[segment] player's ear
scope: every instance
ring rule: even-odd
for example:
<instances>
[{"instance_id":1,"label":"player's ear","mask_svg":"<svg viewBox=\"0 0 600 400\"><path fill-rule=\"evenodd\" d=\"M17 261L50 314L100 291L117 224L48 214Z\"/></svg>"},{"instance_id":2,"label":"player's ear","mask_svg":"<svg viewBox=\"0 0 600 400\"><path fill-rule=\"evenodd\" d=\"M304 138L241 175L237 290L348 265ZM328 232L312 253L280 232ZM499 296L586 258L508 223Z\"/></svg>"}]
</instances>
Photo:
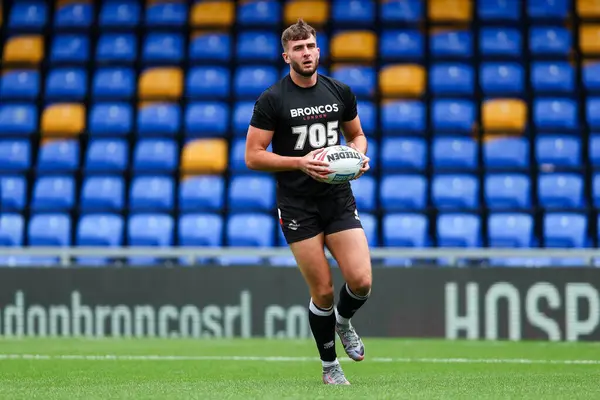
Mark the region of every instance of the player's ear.
<instances>
[{"instance_id":1,"label":"player's ear","mask_svg":"<svg viewBox=\"0 0 600 400\"><path fill-rule=\"evenodd\" d=\"M282 56L285 62L288 64L290 63L289 58L286 52L282 53Z\"/></svg>"}]
</instances>

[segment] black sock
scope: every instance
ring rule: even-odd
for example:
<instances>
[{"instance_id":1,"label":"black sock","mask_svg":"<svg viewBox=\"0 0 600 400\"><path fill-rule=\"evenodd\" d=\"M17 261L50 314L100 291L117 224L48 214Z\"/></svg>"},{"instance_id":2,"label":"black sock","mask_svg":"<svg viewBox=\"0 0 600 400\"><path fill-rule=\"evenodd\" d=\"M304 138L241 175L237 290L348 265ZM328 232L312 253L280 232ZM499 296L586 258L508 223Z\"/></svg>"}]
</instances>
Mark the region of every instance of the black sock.
<instances>
[{"instance_id":1,"label":"black sock","mask_svg":"<svg viewBox=\"0 0 600 400\"><path fill-rule=\"evenodd\" d=\"M335 361L337 357L335 347L335 326L336 318L333 310L333 306L327 310L320 308L313 303L311 298L309 306L309 323L322 361L330 362Z\"/></svg>"},{"instance_id":2,"label":"black sock","mask_svg":"<svg viewBox=\"0 0 600 400\"><path fill-rule=\"evenodd\" d=\"M353 293L350 289L347 284L344 284L340 291L339 301L336 307L337 309L338 316L343 318L345 320L341 320L340 321L338 317L339 322L347 323L349 319L353 317L356 312L367 300L370 294L370 292L365 296L359 296Z\"/></svg>"}]
</instances>

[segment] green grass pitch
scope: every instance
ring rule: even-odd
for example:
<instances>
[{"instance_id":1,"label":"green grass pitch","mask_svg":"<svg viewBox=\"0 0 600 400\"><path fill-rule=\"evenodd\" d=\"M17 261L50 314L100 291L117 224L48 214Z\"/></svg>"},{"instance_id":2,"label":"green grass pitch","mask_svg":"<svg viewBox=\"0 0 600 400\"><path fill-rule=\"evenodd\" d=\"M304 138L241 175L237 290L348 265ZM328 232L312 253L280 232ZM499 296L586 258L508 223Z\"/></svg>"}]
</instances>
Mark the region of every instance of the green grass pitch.
<instances>
[{"instance_id":1,"label":"green grass pitch","mask_svg":"<svg viewBox=\"0 0 600 400\"><path fill-rule=\"evenodd\" d=\"M326 386L321 383L320 366L313 343L308 340L275 340L253 339L248 340L118 339L0 339L0 399L306 399L532 399L600 399L600 343L504 342L380 339L365 339L367 359L359 363L348 360L338 342L338 354L351 386L343 387Z\"/></svg>"}]
</instances>

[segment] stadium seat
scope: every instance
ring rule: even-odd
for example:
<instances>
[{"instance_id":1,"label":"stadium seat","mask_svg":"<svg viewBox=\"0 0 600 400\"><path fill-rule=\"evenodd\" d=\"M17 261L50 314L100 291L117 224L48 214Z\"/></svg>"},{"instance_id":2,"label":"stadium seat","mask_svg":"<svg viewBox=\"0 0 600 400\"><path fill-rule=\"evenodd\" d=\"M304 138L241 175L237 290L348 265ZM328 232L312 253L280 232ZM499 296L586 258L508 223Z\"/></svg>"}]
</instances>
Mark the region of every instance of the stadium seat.
<instances>
[{"instance_id":1,"label":"stadium seat","mask_svg":"<svg viewBox=\"0 0 600 400\"><path fill-rule=\"evenodd\" d=\"M173 206L174 190L174 184L171 178L164 176L138 176L133 179L131 184L129 196L129 205L132 210L137 211L167 211L171 210Z\"/></svg>"},{"instance_id":2,"label":"stadium seat","mask_svg":"<svg viewBox=\"0 0 600 400\"><path fill-rule=\"evenodd\" d=\"M202 212L200 213L193 213L181 215L179 219L178 242L179 246L202 246L217 247L222 246L223 240L223 234L224 226L221 215Z\"/></svg>"},{"instance_id":3,"label":"stadium seat","mask_svg":"<svg viewBox=\"0 0 600 400\"><path fill-rule=\"evenodd\" d=\"M600 109L600 97L588 97L585 105L586 109L586 118L589 126L593 129L600 129L600 115L599 117Z\"/></svg>"},{"instance_id":4,"label":"stadium seat","mask_svg":"<svg viewBox=\"0 0 600 400\"><path fill-rule=\"evenodd\" d=\"M377 39L376 34L370 31L351 30L349 31L341 31L332 36L330 43L331 49L331 56L334 61L348 61L352 60L361 61L372 61L376 58L377 46Z\"/></svg>"},{"instance_id":5,"label":"stadium seat","mask_svg":"<svg viewBox=\"0 0 600 400\"><path fill-rule=\"evenodd\" d=\"M434 138L432 151L433 155L432 160L433 166L438 169L474 169L477 167L478 153L478 145L472 138L450 137L440 137Z\"/></svg>"},{"instance_id":6,"label":"stadium seat","mask_svg":"<svg viewBox=\"0 0 600 400\"><path fill-rule=\"evenodd\" d=\"M144 39L141 51L142 60L147 63L156 62L180 62L184 56L184 48L183 37L181 34L167 33L148 33ZM147 19L145 23L151 23Z\"/></svg>"},{"instance_id":7,"label":"stadium seat","mask_svg":"<svg viewBox=\"0 0 600 400\"><path fill-rule=\"evenodd\" d=\"M222 210L224 206L225 180L222 176L214 175L202 175L198 176L188 176L180 181L179 205L180 209L191 212L196 211L208 211L213 212Z\"/></svg>"},{"instance_id":8,"label":"stadium seat","mask_svg":"<svg viewBox=\"0 0 600 400\"><path fill-rule=\"evenodd\" d=\"M228 198L228 205L231 210L240 211L260 211L269 212L275 205L275 183L272 177L268 176L258 176L253 175L249 176L234 176L229 183Z\"/></svg>"},{"instance_id":9,"label":"stadium seat","mask_svg":"<svg viewBox=\"0 0 600 400\"><path fill-rule=\"evenodd\" d=\"M203 27L224 28L229 27L234 23L235 17L235 3L230 0L218 1L220 0L216 0L212 1L205 1L193 3L190 13L190 18L189 22L192 27Z\"/></svg>"},{"instance_id":10,"label":"stadium seat","mask_svg":"<svg viewBox=\"0 0 600 400\"><path fill-rule=\"evenodd\" d=\"M166 102L155 102L153 103L145 103L139 106L137 117L137 133L141 136L157 135L166 136L174 136L179 132L181 124L181 115L182 111L178 105Z\"/></svg>"},{"instance_id":11,"label":"stadium seat","mask_svg":"<svg viewBox=\"0 0 600 400\"><path fill-rule=\"evenodd\" d=\"M592 63L582 65L582 81L584 86L587 90L596 92L600 91L600 62L590 62Z\"/></svg>"},{"instance_id":12,"label":"stadium seat","mask_svg":"<svg viewBox=\"0 0 600 400\"><path fill-rule=\"evenodd\" d=\"M358 113L360 117L362 128L364 132L367 136L371 136L375 134L378 125L377 118L378 106L376 106L374 102L358 100L357 103L357 107Z\"/></svg>"},{"instance_id":13,"label":"stadium seat","mask_svg":"<svg viewBox=\"0 0 600 400\"><path fill-rule=\"evenodd\" d=\"M132 131L133 125L133 112L130 105L126 103L100 103L92 106L89 118L89 133L93 135L112 136L123 136L128 134Z\"/></svg>"},{"instance_id":14,"label":"stadium seat","mask_svg":"<svg viewBox=\"0 0 600 400\"><path fill-rule=\"evenodd\" d=\"M2 171L23 171L29 168L32 164L31 160L32 154L31 144L29 140L0 140L0 158L2 161Z\"/></svg>"},{"instance_id":15,"label":"stadium seat","mask_svg":"<svg viewBox=\"0 0 600 400\"><path fill-rule=\"evenodd\" d=\"M521 132L526 128L527 114L527 105L522 100L514 99L498 99L485 101L482 106L482 119L483 129L487 131L514 131Z\"/></svg>"},{"instance_id":16,"label":"stadium seat","mask_svg":"<svg viewBox=\"0 0 600 400\"><path fill-rule=\"evenodd\" d=\"M431 21L435 23L444 22L470 22L472 17L473 12L471 2L468 0L430 0L428 6L428 16Z\"/></svg>"},{"instance_id":17,"label":"stadium seat","mask_svg":"<svg viewBox=\"0 0 600 400\"><path fill-rule=\"evenodd\" d=\"M357 208L361 212L370 212L376 210L377 200L378 195L377 190L377 183L374 177L370 176L364 176L359 179L351 181L351 185L355 199Z\"/></svg>"},{"instance_id":18,"label":"stadium seat","mask_svg":"<svg viewBox=\"0 0 600 400\"><path fill-rule=\"evenodd\" d=\"M302 18L309 24L316 27L324 25L330 17L330 3L325 0L291 0L284 3L284 21L285 25L290 25L297 22L298 18Z\"/></svg>"},{"instance_id":19,"label":"stadium seat","mask_svg":"<svg viewBox=\"0 0 600 400\"><path fill-rule=\"evenodd\" d=\"M555 27L534 26L530 29L529 36L529 50L533 56L542 55L567 56L571 50L572 42L571 34L569 30L565 28Z\"/></svg>"},{"instance_id":20,"label":"stadium seat","mask_svg":"<svg viewBox=\"0 0 600 400\"><path fill-rule=\"evenodd\" d=\"M82 185L80 205L82 209L86 211L118 211L122 210L124 206L125 190L125 186L124 179L120 177L103 175L101 176L90 176L85 178Z\"/></svg>"},{"instance_id":21,"label":"stadium seat","mask_svg":"<svg viewBox=\"0 0 600 400\"><path fill-rule=\"evenodd\" d=\"M3 53L3 63L8 64L14 63L25 64L39 64L44 57L44 47L43 38L38 35L18 35L5 39Z\"/></svg>"},{"instance_id":22,"label":"stadium seat","mask_svg":"<svg viewBox=\"0 0 600 400\"><path fill-rule=\"evenodd\" d=\"M543 220L543 228L544 246L550 248L556 247L561 248L580 248L587 247L587 233L588 221L585 215L573 213L545 213Z\"/></svg>"},{"instance_id":23,"label":"stadium seat","mask_svg":"<svg viewBox=\"0 0 600 400\"><path fill-rule=\"evenodd\" d=\"M25 227L25 222L22 215L10 213L3 213L0 217L0 246L22 246L24 237Z\"/></svg>"},{"instance_id":24,"label":"stadium seat","mask_svg":"<svg viewBox=\"0 0 600 400\"><path fill-rule=\"evenodd\" d=\"M442 175L433 175L431 185L431 194L433 205L439 209L473 209L479 206L479 184L477 179L473 175L459 174L447 174Z\"/></svg>"},{"instance_id":25,"label":"stadium seat","mask_svg":"<svg viewBox=\"0 0 600 400\"><path fill-rule=\"evenodd\" d=\"M429 241L427 231L428 233L429 225L427 218L423 215L419 214L401 213L393 213L384 215L382 219L383 233L383 245L391 247L410 247L419 248L426 247Z\"/></svg>"},{"instance_id":26,"label":"stadium seat","mask_svg":"<svg viewBox=\"0 0 600 400\"><path fill-rule=\"evenodd\" d=\"M141 73L138 83L138 96L143 100L179 100L183 93L183 73L181 69L177 67L158 67L147 69Z\"/></svg>"},{"instance_id":27,"label":"stadium seat","mask_svg":"<svg viewBox=\"0 0 600 400\"><path fill-rule=\"evenodd\" d=\"M136 93L134 72L131 68L123 67L105 67L97 70L93 77L92 90L92 94L96 100L115 99L121 99L130 98Z\"/></svg>"},{"instance_id":28,"label":"stadium seat","mask_svg":"<svg viewBox=\"0 0 600 400\"><path fill-rule=\"evenodd\" d=\"M442 100L434 100L432 114L433 124L433 128L440 133L446 132L467 133L471 133L475 126L476 118L476 112L475 105L470 100L456 100L444 99Z\"/></svg>"},{"instance_id":29,"label":"stadium seat","mask_svg":"<svg viewBox=\"0 0 600 400\"><path fill-rule=\"evenodd\" d=\"M437 238L438 246L443 247L468 247L466 248L480 247L481 243L480 227L481 222L478 216L468 214L446 213L438 216L437 221Z\"/></svg>"},{"instance_id":30,"label":"stadium seat","mask_svg":"<svg viewBox=\"0 0 600 400\"><path fill-rule=\"evenodd\" d=\"M112 63L119 62L133 62L137 56L137 39L135 35L128 33L105 33L100 35L96 48L96 60L99 62L108 62Z\"/></svg>"},{"instance_id":31,"label":"stadium seat","mask_svg":"<svg viewBox=\"0 0 600 400\"><path fill-rule=\"evenodd\" d=\"M40 94L40 87L41 77L39 72L35 70L20 69L3 72L0 81L0 99L25 100L33 100Z\"/></svg>"},{"instance_id":32,"label":"stadium seat","mask_svg":"<svg viewBox=\"0 0 600 400\"><path fill-rule=\"evenodd\" d=\"M429 87L432 93L437 95L444 94L472 94L474 90L474 75L472 67L461 63L436 63L431 66L429 74Z\"/></svg>"},{"instance_id":33,"label":"stadium seat","mask_svg":"<svg viewBox=\"0 0 600 400\"><path fill-rule=\"evenodd\" d=\"M281 46L279 38L273 32L260 30L256 31L252 30L241 31L237 36L236 49L237 60L241 62L273 62L278 60L281 55Z\"/></svg>"},{"instance_id":34,"label":"stadium seat","mask_svg":"<svg viewBox=\"0 0 600 400\"><path fill-rule=\"evenodd\" d=\"M342 64L340 65L333 65L331 69L332 77L341 81L350 86L355 95L360 98L370 98L374 95L377 84L377 80L376 71L373 67L347 64ZM381 74L379 79L385 79Z\"/></svg>"},{"instance_id":35,"label":"stadium seat","mask_svg":"<svg viewBox=\"0 0 600 400\"><path fill-rule=\"evenodd\" d=\"M275 218L265 214L255 213L236 213L228 217L226 230L227 242L228 246L255 247L270 247L274 245L275 222Z\"/></svg>"},{"instance_id":36,"label":"stadium seat","mask_svg":"<svg viewBox=\"0 0 600 400\"><path fill-rule=\"evenodd\" d=\"M330 18L335 25L350 24L353 26L364 25L371 25L375 22L376 6L376 2L372 0L333 0L331 7L331 13Z\"/></svg>"},{"instance_id":37,"label":"stadium seat","mask_svg":"<svg viewBox=\"0 0 600 400\"><path fill-rule=\"evenodd\" d=\"M540 173L538 180L538 195L540 206L546 208L579 208L584 206L584 182L581 175L573 173Z\"/></svg>"},{"instance_id":38,"label":"stadium seat","mask_svg":"<svg viewBox=\"0 0 600 400\"><path fill-rule=\"evenodd\" d=\"M480 40L479 44L481 55L487 56L519 57L522 53L522 39L521 34L518 29L514 28L483 27L480 31Z\"/></svg>"},{"instance_id":39,"label":"stadium seat","mask_svg":"<svg viewBox=\"0 0 600 400\"><path fill-rule=\"evenodd\" d=\"M531 69L531 81L534 90L538 92L571 92L575 90L575 71L573 67L566 62L533 62Z\"/></svg>"},{"instance_id":40,"label":"stadium seat","mask_svg":"<svg viewBox=\"0 0 600 400\"><path fill-rule=\"evenodd\" d=\"M457 30L449 30L435 31L431 33L430 51L433 58L438 57L462 59L473 57L473 38L472 33L466 30Z\"/></svg>"},{"instance_id":41,"label":"stadium seat","mask_svg":"<svg viewBox=\"0 0 600 400\"><path fill-rule=\"evenodd\" d=\"M45 213L33 215L29 221L28 234L28 243L32 246L50 246L65 247L71 245L71 219L67 214L57 213Z\"/></svg>"},{"instance_id":42,"label":"stadium seat","mask_svg":"<svg viewBox=\"0 0 600 400\"><path fill-rule=\"evenodd\" d=\"M5 104L0 104L0 136L9 135L17 135L22 136L34 134L38 129L38 113L37 108L32 105L21 103L9 103Z\"/></svg>"},{"instance_id":43,"label":"stadium seat","mask_svg":"<svg viewBox=\"0 0 600 400\"><path fill-rule=\"evenodd\" d=\"M81 134L86 127L85 109L83 105L74 103L60 103L47 106L43 111L41 122L41 128L42 134L49 136L75 136Z\"/></svg>"},{"instance_id":44,"label":"stadium seat","mask_svg":"<svg viewBox=\"0 0 600 400\"><path fill-rule=\"evenodd\" d=\"M233 79L233 84L235 96L238 98L250 98L255 99L266 89L275 83L278 79L278 74L277 69L273 66L240 66L235 72Z\"/></svg>"},{"instance_id":45,"label":"stadium seat","mask_svg":"<svg viewBox=\"0 0 600 400\"><path fill-rule=\"evenodd\" d=\"M226 170L228 161L228 146L226 141L222 139L198 139L188 142L183 148L181 158L181 171L185 174L203 174L222 173Z\"/></svg>"},{"instance_id":46,"label":"stadium seat","mask_svg":"<svg viewBox=\"0 0 600 400\"><path fill-rule=\"evenodd\" d=\"M149 172L156 173L165 173L172 172L178 165L178 158L179 152L176 144L173 140L167 139L142 139L136 143L133 154L132 167L136 173L145 173Z\"/></svg>"},{"instance_id":47,"label":"stadium seat","mask_svg":"<svg viewBox=\"0 0 600 400\"><path fill-rule=\"evenodd\" d=\"M600 174L595 172L592 176L592 186L591 190L592 200L593 205L597 208L600 207ZM598 232L599 236L600 234L600 229Z\"/></svg>"},{"instance_id":48,"label":"stadium seat","mask_svg":"<svg viewBox=\"0 0 600 400\"><path fill-rule=\"evenodd\" d=\"M521 17L521 10L519 2L500 0L478 0L476 7L477 15L480 20L485 22L492 21L518 21Z\"/></svg>"},{"instance_id":49,"label":"stadium seat","mask_svg":"<svg viewBox=\"0 0 600 400\"><path fill-rule=\"evenodd\" d=\"M47 24L48 16L48 6L44 1L27 0L25 1L14 2L8 17L8 27L12 28L34 30L39 30Z\"/></svg>"},{"instance_id":50,"label":"stadium seat","mask_svg":"<svg viewBox=\"0 0 600 400\"><path fill-rule=\"evenodd\" d=\"M240 136L245 136L248 130L249 125L253 112L255 103L252 101L240 101L235 103L233 111L233 124L234 134Z\"/></svg>"},{"instance_id":51,"label":"stadium seat","mask_svg":"<svg viewBox=\"0 0 600 400\"><path fill-rule=\"evenodd\" d=\"M359 217L368 242L369 246L374 247L379 247L379 231L378 222L377 218L373 215L365 212L361 213L359 211Z\"/></svg>"},{"instance_id":52,"label":"stadium seat","mask_svg":"<svg viewBox=\"0 0 600 400\"><path fill-rule=\"evenodd\" d=\"M136 26L140 23L141 8L139 2L132 0L108 0L103 2L99 16L99 25L103 28L125 27L130 28Z\"/></svg>"},{"instance_id":53,"label":"stadium seat","mask_svg":"<svg viewBox=\"0 0 600 400\"><path fill-rule=\"evenodd\" d=\"M118 215L108 214L92 214L88 215L83 215L80 219L77 225L76 236L76 244L79 246L90 246L113 247L121 246L123 243L123 236L124 225L122 217Z\"/></svg>"},{"instance_id":54,"label":"stadium seat","mask_svg":"<svg viewBox=\"0 0 600 400\"><path fill-rule=\"evenodd\" d=\"M0 208L5 212L14 212L23 210L27 202L27 197L26 193L27 187L27 182L24 176L0 176Z\"/></svg>"},{"instance_id":55,"label":"stadium seat","mask_svg":"<svg viewBox=\"0 0 600 400\"><path fill-rule=\"evenodd\" d=\"M379 2L379 10L380 18L385 22L418 22L422 20L423 16L423 3L419 0L406 0L404 1L389 1Z\"/></svg>"},{"instance_id":56,"label":"stadium seat","mask_svg":"<svg viewBox=\"0 0 600 400\"><path fill-rule=\"evenodd\" d=\"M45 96L47 100L62 101L79 101L83 100L87 93L87 71L79 68L58 68L50 71L46 79Z\"/></svg>"},{"instance_id":57,"label":"stadium seat","mask_svg":"<svg viewBox=\"0 0 600 400\"><path fill-rule=\"evenodd\" d=\"M424 42L422 34L415 30L393 30L383 30L380 35L379 46L379 53L383 60L411 59L418 59L424 56ZM388 16L382 15L381 17L385 19ZM395 2L389 2L386 4L391 4Z\"/></svg>"},{"instance_id":58,"label":"stadium seat","mask_svg":"<svg viewBox=\"0 0 600 400\"><path fill-rule=\"evenodd\" d=\"M186 97L193 98L217 99L221 100L229 97L231 84L231 73L228 68L216 66L200 66L191 68L186 75Z\"/></svg>"},{"instance_id":59,"label":"stadium seat","mask_svg":"<svg viewBox=\"0 0 600 400\"><path fill-rule=\"evenodd\" d=\"M518 137L505 137L488 140L483 144L483 159L484 163L487 168L511 168L516 169L529 167L529 143L526 138Z\"/></svg>"},{"instance_id":60,"label":"stadium seat","mask_svg":"<svg viewBox=\"0 0 600 400\"><path fill-rule=\"evenodd\" d=\"M381 180L379 197L380 199L380 206L387 212L407 209L416 210L420 210L425 208L427 204L427 181L423 175L411 175L389 174L383 176Z\"/></svg>"},{"instance_id":61,"label":"stadium seat","mask_svg":"<svg viewBox=\"0 0 600 400\"><path fill-rule=\"evenodd\" d=\"M406 169L419 170L424 170L427 164L428 151L428 147L425 140L420 138L396 137L387 137L382 139L381 162L381 168L387 173L396 170Z\"/></svg>"},{"instance_id":62,"label":"stadium seat","mask_svg":"<svg viewBox=\"0 0 600 400\"><path fill-rule=\"evenodd\" d=\"M522 66L516 63L486 62L481 65L480 70L480 82L482 90L485 95L517 95L522 93L524 89L524 71Z\"/></svg>"},{"instance_id":63,"label":"stadium seat","mask_svg":"<svg viewBox=\"0 0 600 400\"><path fill-rule=\"evenodd\" d=\"M57 34L52 41L49 58L52 63L77 63L77 64L86 62L90 57L90 39L86 36L78 34Z\"/></svg>"},{"instance_id":64,"label":"stadium seat","mask_svg":"<svg viewBox=\"0 0 600 400\"><path fill-rule=\"evenodd\" d=\"M529 214L515 213L495 213L488 216L488 239L490 247L501 248L528 248L533 247L534 225L533 219Z\"/></svg>"},{"instance_id":65,"label":"stadium seat","mask_svg":"<svg viewBox=\"0 0 600 400\"><path fill-rule=\"evenodd\" d=\"M190 39L189 50L189 57L191 61L214 62L222 62L229 61L232 56L232 38L228 33L210 32L195 32Z\"/></svg>"},{"instance_id":66,"label":"stadium seat","mask_svg":"<svg viewBox=\"0 0 600 400\"><path fill-rule=\"evenodd\" d=\"M172 217L166 214L150 213L137 213L128 217L127 240L128 246L147 246L164 247L173 245L173 240L174 222Z\"/></svg>"},{"instance_id":67,"label":"stadium seat","mask_svg":"<svg viewBox=\"0 0 600 400\"><path fill-rule=\"evenodd\" d=\"M600 24L592 24L582 23L579 28L579 44L581 51L584 55L591 55L600 53L600 45L598 42L600 39Z\"/></svg>"},{"instance_id":68,"label":"stadium seat","mask_svg":"<svg viewBox=\"0 0 600 400\"><path fill-rule=\"evenodd\" d=\"M506 173L496 173L485 176L484 181L484 200L487 207L494 210L505 209L528 209L531 205L531 186L530 177L524 174Z\"/></svg>"},{"instance_id":69,"label":"stadium seat","mask_svg":"<svg viewBox=\"0 0 600 400\"><path fill-rule=\"evenodd\" d=\"M155 1L147 5L145 9L145 25L153 27L181 27L188 21L188 7L185 2L161 1ZM214 18L215 14L210 16Z\"/></svg>"},{"instance_id":70,"label":"stadium seat","mask_svg":"<svg viewBox=\"0 0 600 400\"><path fill-rule=\"evenodd\" d=\"M592 134L589 138L589 159L592 166L596 167L600 166L600 134Z\"/></svg>"},{"instance_id":71,"label":"stadium seat","mask_svg":"<svg viewBox=\"0 0 600 400\"><path fill-rule=\"evenodd\" d=\"M535 20L539 20L546 19L555 20L566 19L570 11L570 0L530 0L527 4L527 13L529 17Z\"/></svg>"},{"instance_id":72,"label":"stadium seat","mask_svg":"<svg viewBox=\"0 0 600 400\"><path fill-rule=\"evenodd\" d=\"M229 120L230 114L229 109L225 103L217 102L196 102L189 103L185 113L185 132L188 137L223 137L228 133L229 127Z\"/></svg>"},{"instance_id":73,"label":"stadium seat","mask_svg":"<svg viewBox=\"0 0 600 400\"><path fill-rule=\"evenodd\" d=\"M426 85L426 73L423 67L419 65L389 65L382 67L379 71L379 82L380 92L383 96L392 97L403 97L420 96L424 93ZM374 82L369 82L366 78L364 81L373 88L375 86Z\"/></svg>"},{"instance_id":74,"label":"stadium seat","mask_svg":"<svg viewBox=\"0 0 600 400\"><path fill-rule=\"evenodd\" d=\"M85 156L85 166L86 172L123 172L127 168L129 161L129 154L128 145L126 141L119 139L91 139Z\"/></svg>"},{"instance_id":75,"label":"stadium seat","mask_svg":"<svg viewBox=\"0 0 600 400\"><path fill-rule=\"evenodd\" d=\"M407 133L423 133L426 124L425 119L425 107L422 102L414 100L390 100L382 103L380 107L382 115L382 130L384 135L392 134Z\"/></svg>"},{"instance_id":76,"label":"stadium seat","mask_svg":"<svg viewBox=\"0 0 600 400\"><path fill-rule=\"evenodd\" d=\"M553 98L549 99L545 98L538 98L533 101L533 121L536 127L540 129L577 129L579 124L577 115L578 111L577 103L573 99Z\"/></svg>"},{"instance_id":77,"label":"stadium seat","mask_svg":"<svg viewBox=\"0 0 600 400\"><path fill-rule=\"evenodd\" d=\"M71 172L76 171L79 167L80 152L79 149L79 142L72 139L66 140L51 140L41 143L38 152L38 163L37 167L38 173Z\"/></svg>"},{"instance_id":78,"label":"stadium seat","mask_svg":"<svg viewBox=\"0 0 600 400\"><path fill-rule=\"evenodd\" d=\"M274 26L280 22L281 11L282 3L276 0L254 0L237 4L237 9L236 22L243 26Z\"/></svg>"},{"instance_id":79,"label":"stadium seat","mask_svg":"<svg viewBox=\"0 0 600 400\"><path fill-rule=\"evenodd\" d=\"M562 135L541 135L536 137L536 147L535 145L537 163L550 165L558 167L579 167L582 165L581 154L581 141L578 137Z\"/></svg>"},{"instance_id":80,"label":"stadium seat","mask_svg":"<svg viewBox=\"0 0 600 400\"><path fill-rule=\"evenodd\" d=\"M56 28L76 28L89 27L92 23L94 19L94 8L91 2L83 1L79 1L77 2L67 2L59 3L54 16L53 20Z\"/></svg>"},{"instance_id":81,"label":"stadium seat","mask_svg":"<svg viewBox=\"0 0 600 400\"><path fill-rule=\"evenodd\" d=\"M37 179L34 184L31 206L35 211L64 211L72 209L75 204L75 182L72 177L64 176L42 176Z\"/></svg>"}]
</instances>

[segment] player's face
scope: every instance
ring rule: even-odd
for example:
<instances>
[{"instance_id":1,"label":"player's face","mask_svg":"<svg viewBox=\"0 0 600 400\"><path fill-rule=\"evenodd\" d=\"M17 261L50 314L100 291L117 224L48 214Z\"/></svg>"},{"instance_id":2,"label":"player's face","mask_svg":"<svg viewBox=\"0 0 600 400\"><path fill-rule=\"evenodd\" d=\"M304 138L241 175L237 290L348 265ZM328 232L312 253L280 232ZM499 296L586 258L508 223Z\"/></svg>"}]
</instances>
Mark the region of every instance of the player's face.
<instances>
[{"instance_id":1,"label":"player's face","mask_svg":"<svg viewBox=\"0 0 600 400\"><path fill-rule=\"evenodd\" d=\"M294 70L298 74L305 77L310 77L316 72L319 62L320 50L317 46L315 37L311 36L309 39L296 41L292 41L288 42L288 48L286 53L284 53L284 59Z\"/></svg>"}]
</instances>

